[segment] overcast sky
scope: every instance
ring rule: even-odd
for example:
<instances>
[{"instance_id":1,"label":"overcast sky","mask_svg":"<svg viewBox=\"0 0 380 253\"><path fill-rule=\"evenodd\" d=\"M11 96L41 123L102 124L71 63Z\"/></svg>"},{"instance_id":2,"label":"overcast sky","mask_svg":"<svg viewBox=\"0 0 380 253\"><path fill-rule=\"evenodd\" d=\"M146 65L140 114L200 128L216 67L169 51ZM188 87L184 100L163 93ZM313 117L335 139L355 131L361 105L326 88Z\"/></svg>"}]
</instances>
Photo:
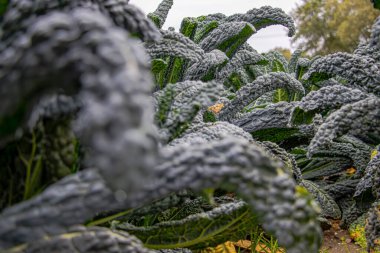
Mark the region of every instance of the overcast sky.
<instances>
[{"instance_id":1,"label":"overcast sky","mask_svg":"<svg viewBox=\"0 0 380 253\"><path fill-rule=\"evenodd\" d=\"M178 31L181 22L184 17L195 17L208 14L217 13L222 13L228 15L239 13L244 13L253 8L258 8L262 6L267 5L274 7L278 7L282 9L288 14L291 10L296 7L296 3L300 3L300 0L174 0L174 4L169 14L164 27L165 28L172 26ZM276 25L261 30L250 38L249 42L254 48L260 52L266 52L275 47L280 47L291 48L290 41L287 35L287 29ZM140 7L146 14L155 10L161 0L130 0L130 3Z\"/></svg>"}]
</instances>

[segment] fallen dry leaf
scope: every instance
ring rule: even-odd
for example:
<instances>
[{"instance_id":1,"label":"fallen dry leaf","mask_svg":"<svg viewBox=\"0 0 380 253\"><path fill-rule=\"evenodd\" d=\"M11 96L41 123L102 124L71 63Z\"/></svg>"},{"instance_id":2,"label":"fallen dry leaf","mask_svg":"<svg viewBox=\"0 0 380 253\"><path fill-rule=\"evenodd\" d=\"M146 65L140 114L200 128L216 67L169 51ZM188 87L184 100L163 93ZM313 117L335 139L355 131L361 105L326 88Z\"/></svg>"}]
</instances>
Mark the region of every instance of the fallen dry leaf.
<instances>
[{"instance_id":1,"label":"fallen dry leaf","mask_svg":"<svg viewBox=\"0 0 380 253\"><path fill-rule=\"evenodd\" d=\"M246 240L239 240L239 241L234 243L235 246L246 249L250 249L252 243L250 242L252 241Z\"/></svg>"},{"instance_id":2,"label":"fallen dry leaf","mask_svg":"<svg viewBox=\"0 0 380 253\"><path fill-rule=\"evenodd\" d=\"M228 241L224 243L219 245L214 248L210 247L205 249L200 252L205 253L237 253L233 242Z\"/></svg>"},{"instance_id":3,"label":"fallen dry leaf","mask_svg":"<svg viewBox=\"0 0 380 253\"><path fill-rule=\"evenodd\" d=\"M351 175L355 173L356 171L357 170L353 167L349 168L346 170L347 175L348 174Z\"/></svg>"},{"instance_id":4,"label":"fallen dry leaf","mask_svg":"<svg viewBox=\"0 0 380 253\"><path fill-rule=\"evenodd\" d=\"M255 250L256 253L269 253L267 252L276 253L284 253L285 251L281 248L280 248L275 252L274 252L268 247L264 244L262 243L260 243L256 245ZM250 250L252 245L252 242L248 240L240 240L237 242L233 244L236 246L245 249Z\"/></svg>"},{"instance_id":5,"label":"fallen dry leaf","mask_svg":"<svg viewBox=\"0 0 380 253\"><path fill-rule=\"evenodd\" d=\"M223 109L224 105L225 104L220 103L218 104L216 104L212 106L208 107L208 110L216 114L218 113Z\"/></svg>"}]
</instances>

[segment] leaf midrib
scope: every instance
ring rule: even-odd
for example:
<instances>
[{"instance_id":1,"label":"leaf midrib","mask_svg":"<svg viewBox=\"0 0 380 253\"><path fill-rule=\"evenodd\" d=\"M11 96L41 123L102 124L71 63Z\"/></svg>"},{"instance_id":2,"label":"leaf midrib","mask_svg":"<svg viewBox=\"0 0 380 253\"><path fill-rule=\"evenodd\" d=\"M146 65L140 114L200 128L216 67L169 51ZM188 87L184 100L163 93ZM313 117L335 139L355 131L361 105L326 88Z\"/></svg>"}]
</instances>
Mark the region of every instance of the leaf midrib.
<instances>
[{"instance_id":1,"label":"leaf midrib","mask_svg":"<svg viewBox=\"0 0 380 253\"><path fill-rule=\"evenodd\" d=\"M248 208L245 212L230 223L218 229L204 237L197 237L196 239L188 241L182 243L172 244L165 244L161 245L149 244L144 244L145 247L152 249L159 249L180 248L186 248L204 241L207 241L216 235L226 230L233 225L242 219L250 210Z\"/></svg>"}]
</instances>

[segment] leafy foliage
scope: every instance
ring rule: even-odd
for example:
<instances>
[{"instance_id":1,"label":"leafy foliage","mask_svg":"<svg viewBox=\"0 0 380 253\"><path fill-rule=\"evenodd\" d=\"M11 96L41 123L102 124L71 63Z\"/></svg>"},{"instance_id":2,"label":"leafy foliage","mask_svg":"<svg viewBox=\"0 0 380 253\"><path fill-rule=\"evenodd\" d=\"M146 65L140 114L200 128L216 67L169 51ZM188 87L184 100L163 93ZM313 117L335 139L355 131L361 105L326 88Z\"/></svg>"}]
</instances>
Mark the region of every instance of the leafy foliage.
<instances>
[{"instance_id":1,"label":"leafy foliage","mask_svg":"<svg viewBox=\"0 0 380 253\"><path fill-rule=\"evenodd\" d=\"M165 0L161 2L157 8L153 13L148 14L148 17L155 23L158 28L162 28L162 27L166 20L168 14L174 2L172 1L174 0Z\"/></svg>"},{"instance_id":2,"label":"leafy foliage","mask_svg":"<svg viewBox=\"0 0 380 253\"><path fill-rule=\"evenodd\" d=\"M318 59L313 62L308 71L303 78L306 79L315 79L317 82L331 77L338 76L347 80L347 85L354 88L357 88L365 92L372 93L376 95L380 95L379 87L376 84L380 78L378 68L374 59L370 57L344 53L335 53Z\"/></svg>"},{"instance_id":3,"label":"leafy foliage","mask_svg":"<svg viewBox=\"0 0 380 253\"><path fill-rule=\"evenodd\" d=\"M13 252L19 253L28 252L36 252L47 251L51 252L58 249L61 252L89 252L100 251L113 253L114 252L126 252L149 253L153 253L153 251L144 248L138 239L122 231L112 231L108 229L97 227L88 228L82 227L78 227L72 229L66 233L60 235L42 239L31 246L23 245L19 247L10 249Z\"/></svg>"},{"instance_id":4,"label":"leafy foliage","mask_svg":"<svg viewBox=\"0 0 380 253\"><path fill-rule=\"evenodd\" d=\"M334 139L345 134L350 133L359 135L368 132L373 132L374 135L379 135L379 131L378 127L380 122L378 116L380 112L379 111L380 99L375 97L370 97L348 105L343 106L341 109L331 114L320 127L310 144L309 153L313 154L314 150L329 143Z\"/></svg>"},{"instance_id":5,"label":"leafy foliage","mask_svg":"<svg viewBox=\"0 0 380 253\"><path fill-rule=\"evenodd\" d=\"M223 87L218 83L213 82L205 83L197 81L185 81L185 82L167 85L164 89L156 93L156 95L158 102L158 125L163 129L162 132L164 138L171 140L181 135L189 126L189 122L191 122L201 108L204 108L212 105L216 101L218 96L223 91Z\"/></svg>"},{"instance_id":6,"label":"leafy foliage","mask_svg":"<svg viewBox=\"0 0 380 253\"><path fill-rule=\"evenodd\" d=\"M298 92L302 94L304 93L304 89L301 83L288 74L274 72L269 74L258 77L253 83L246 85L236 92L236 96L231 102L227 103L221 111L219 115L219 119L224 120L230 120L234 118L236 114L251 103L262 95L271 91L275 90L279 88L287 88L289 91Z\"/></svg>"},{"instance_id":7,"label":"leafy foliage","mask_svg":"<svg viewBox=\"0 0 380 253\"><path fill-rule=\"evenodd\" d=\"M142 240L145 246L155 249L183 248L198 249L205 248L210 245L215 245L230 240L236 240L246 236L249 231L255 224L255 220L246 204L242 201L223 204L209 211L191 215L181 220L174 220L166 221L147 227L137 227L131 224L116 224L115 228L127 231L135 235Z\"/></svg>"},{"instance_id":8,"label":"leafy foliage","mask_svg":"<svg viewBox=\"0 0 380 253\"><path fill-rule=\"evenodd\" d=\"M29 6L14 0L4 16L0 47L0 161L11 181L1 177L8 187L0 203L3 210L0 216L0 249L18 252L56 249L68 252L102 251L139 252L174 252L213 247L230 240L244 239L260 226L290 252L317 252L321 242L321 229L318 222L319 206L323 217L342 218L343 222L349 223L371 208L367 231L370 243L377 235L376 204L379 197L378 173L372 174L376 169L377 155L371 162L371 152L380 140L377 54L368 54L379 49L375 41L379 26L373 25L372 40L353 54L340 53L313 59L302 58L300 49L288 60L277 51L260 55L246 41L256 31L272 24L281 24L288 28L290 36L294 34L294 25L290 17L280 10L268 6L229 16L217 14L184 19L179 32L161 29L174 1L165 0L147 17L126 1L39 1L28 0ZM365 185L362 191L355 190L356 184ZM21 174L21 181L13 179Z\"/></svg>"},{"instance_id":9,"label":"leafy foliage","mask_svg":"<svg viewBox=\"0 0 380 253\"><path fill-rule=\"evenodd\" d=\"M301 185L305 187L316 199L320 205L322 209L322 216L326 217L330 217L334 219L339 219L341 216L341 212L338 206L329 194L319 187L319 186L312 182L307 180L302 180Z\"/></svg>"}]
</instances>

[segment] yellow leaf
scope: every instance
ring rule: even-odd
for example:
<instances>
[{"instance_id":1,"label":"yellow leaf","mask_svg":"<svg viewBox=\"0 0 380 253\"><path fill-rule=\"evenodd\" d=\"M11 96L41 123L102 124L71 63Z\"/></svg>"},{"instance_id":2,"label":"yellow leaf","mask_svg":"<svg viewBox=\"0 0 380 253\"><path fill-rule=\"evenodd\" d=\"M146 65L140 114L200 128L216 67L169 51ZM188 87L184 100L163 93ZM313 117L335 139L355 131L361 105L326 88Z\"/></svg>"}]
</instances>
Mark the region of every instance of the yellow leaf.
<instances>
[{"instance_id":1,"label":"yellow leaf","mask_svg":"<svg viewBox=\"0 0 380 253\"><path fill-rule=\"evenodd\" d=\"M220 103L218 104L216 104L207 108L209 109L207 110L211 111L216 114L218 113L223 109L224 105L225 104Z\"/></svg>"},{"instance_id":2,"label":"yellow leaf","mask_svg":"<svg viewBox=\"0 0 380 253\"><path fill-rule=\"evenodd\" d=\"M371 160L378 154L378 150L376 149L372 151L371 156Z\"/></svg>"},{"instance_id":3,"label":"yellow leaf","mask_svg":"<svg viewBox=\"0 0 380 253\"><path fill-rule=\"evenodd\" d=\"M255 251L258 253L265 253L269 252L276 253L284 253L285 251L281 248L280 248L276 251L275 252L264 244L262 243L260 243L256 245Z\"/></svg>"},{"instance_id":4,"label":"yellow leaf","mask_svg":"<svg viewBox=\"0 0 380 253\"><path fill-rule=\"evenodd\" d=\"M228 241L224 243L217 246L218 247L212 248L210 247L205 249L200 252L205 253L237 253L233 242Z\"/></svg>"},{"instance_id":5,"label":"yellow leaf","mask_svg":"<svg viewBox=\"0 0 380 253\"><path fill-rule=\"evenodd\" d=\"M353 167L349 168L346 170L347 175L348 174L351 175L355 173L356 171L357 170Z\"/></svg>"},{"instance_id":6,"label":"yellow leaf","mask_svg":"<svg viewBox=\"0 0 380 253\"><path fill-rule=\"evenodd\" d=\"M350 234L350 237L354 240L356 241L361 235L359 232L354 232Z\"/></svg>"},{"instance_id":7,"label":"yellow leaf","mask_svg":"<svg viewBox=\"0 0 380 253\"><path fill-rule=\"evenodd\" d=\"M234 243L235 246L246 249L250 249L252 243L250 242L252 241L246 240L239 240L238 242Z\"/></svg>"}]
</instances>

